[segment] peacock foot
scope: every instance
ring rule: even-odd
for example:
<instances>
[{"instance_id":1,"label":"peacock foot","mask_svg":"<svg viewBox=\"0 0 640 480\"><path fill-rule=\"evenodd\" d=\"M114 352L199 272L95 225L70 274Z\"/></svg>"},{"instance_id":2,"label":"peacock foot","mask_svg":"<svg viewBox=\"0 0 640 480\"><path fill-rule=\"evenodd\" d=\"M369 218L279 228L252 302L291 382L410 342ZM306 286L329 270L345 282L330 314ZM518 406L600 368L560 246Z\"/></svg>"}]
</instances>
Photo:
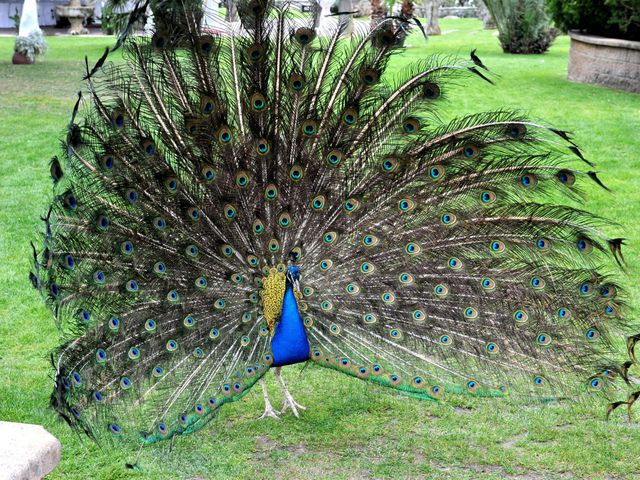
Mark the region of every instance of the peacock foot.
<instances>
[{"instance_id":1,"label":"peacock foot","mask_svg":"<svg viewBox=\"0 0 640 480\"><path fill-rule=\"evenodd\" d=\"M277 415L281 412L279 412L273 409L273 407L269 404L265 404L265 409L263 413L258 419L265 419L269 417L273 418L274 419L278 420L281 418Z\"/></svg>"},{"instance_id":2,"label":"peacock foot","mask_svg":"<svg viewBox=\"0 0 640 480\"><path fill-rule=\"evenodd\" d=\"M262 377L259 381L262 388L265 406L264 413L258 419L264 419L270 417L279 420L278 416L279 412L273 409L269 398L267 389L264 377Z\"/></svg>"},{"instance_id":3,"label":"peacock foot","mask_svg":"<svg viewBox=\"0 0 640 480\"><path fill-rule=\"evenodd\" d=\"M289 396L285 396L285 400L283 402L282 407L281 414L285 412L285 411L290 408L295 417L299 417L299 413L298 410L306 410L306 407L301 405L295 401L291 395L287 395Z\"/></svg>"}]
</instances>

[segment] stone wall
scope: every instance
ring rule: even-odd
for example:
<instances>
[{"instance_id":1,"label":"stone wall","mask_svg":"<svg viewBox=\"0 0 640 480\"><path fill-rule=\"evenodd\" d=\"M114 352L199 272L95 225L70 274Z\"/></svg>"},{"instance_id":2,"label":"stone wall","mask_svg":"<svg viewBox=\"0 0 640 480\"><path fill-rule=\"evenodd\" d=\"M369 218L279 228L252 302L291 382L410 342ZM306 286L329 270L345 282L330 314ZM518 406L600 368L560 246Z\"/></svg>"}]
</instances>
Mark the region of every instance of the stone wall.
<instances>
[{"instance_id":1,"label":"stone wall","mask_svg":"<svg viewBox=\"0 0 640 480\"><path fill-rule=\"evenodd\" d=\"M606 86L640 93L640 42L584 35L574 32L570 32L571 42L568 77L571 80L579 82L600 84Z\"/></svg>"},{"instance_id":2,"label":"stone wall","mask_svg":"<svg viewBox=\"0 0 640 480\"><path fill-rule=\"evenodd\" d=\"M463 18L479 18L479 13L477 7L442 7L441 5L439 12L439 17L442 18L446 16L455 16ZM369 16L371 11L370 2L369 0L353 0L354 10L358 10L359 14L357 15L360 17L365 16ZM424 5L420 0L416 0L414 5L416 16L425 18ZM400 0L396 0L396 8L399 8L402 1Z\"/></svg>"},{"instance_id":3,"label":"stone wall","mask_svg":"<svg viewBox=\"0 0 640 480\"><path fill-rule=\"evenodd\" d=\"M462 18L478 18L479 16L478 9L475 7L440 7L439 13L440 19L449 16L454 16Z\"/></svg>"}]
</instances>

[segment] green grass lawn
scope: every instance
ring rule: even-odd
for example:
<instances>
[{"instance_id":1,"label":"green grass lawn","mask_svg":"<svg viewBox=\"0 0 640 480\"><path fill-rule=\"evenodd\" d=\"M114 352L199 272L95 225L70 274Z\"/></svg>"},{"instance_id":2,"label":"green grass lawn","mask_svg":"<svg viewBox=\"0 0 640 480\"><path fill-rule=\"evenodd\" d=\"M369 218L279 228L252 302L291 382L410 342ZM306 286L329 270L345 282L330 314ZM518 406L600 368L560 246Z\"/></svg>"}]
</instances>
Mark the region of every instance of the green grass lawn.
<instances>
[{"instance_id":1,"label":"green grass lawn","mask_svg":"<svg viewBox=\"0 0 640 480\"><path fill-rule=\"evenodd\" d=\"M300 367L285 368L285 376L296 399L309 408L298 420L287 414L279 421L255 421L262 410L262 397L257 387L244 400L222 410L219 419L199 433L175 440L171 452L149 449L142 452L139 471L126 470L123 465L135 457L103 450L73 434L47 407L52 383L48 352L56 346L59 337L50 314L28 282L30 247L51 189L47 164L69 119L84 67L84 55L93 63L114 38L49 37L50 54L34 66L11 66L13 38L0 38L0 281L0 420L42 424L62 441L64 457L50 479L194 478L470 478L638 478L640 470L640 426L620 419L604 423L604 409L565 404L542 407L521 406L510 400L466 400L453 404L421 402L328 371L309 367L299 376ZM424 41L417 34L410 38L411 48L393 61L397 68L431 53L451 53L466 57L474 47L485 63L500 76L494 87L476 78L448 90L444 117L506 106L522 110L572 132L588 158L597 163L601 179L613 190L611 194L593 185L588 192L588 209L622 224L609 230L610 235L628 237L626 281L631 307L640 307L640 116L640 96L566 81L569 39L561 36L548 54L527 56L504 55L493 32L483 31L478 20L444 20L442 25L445 35ZM278 400L276 383L269 377L269 386Z\"/></svg>"}]
</instances>

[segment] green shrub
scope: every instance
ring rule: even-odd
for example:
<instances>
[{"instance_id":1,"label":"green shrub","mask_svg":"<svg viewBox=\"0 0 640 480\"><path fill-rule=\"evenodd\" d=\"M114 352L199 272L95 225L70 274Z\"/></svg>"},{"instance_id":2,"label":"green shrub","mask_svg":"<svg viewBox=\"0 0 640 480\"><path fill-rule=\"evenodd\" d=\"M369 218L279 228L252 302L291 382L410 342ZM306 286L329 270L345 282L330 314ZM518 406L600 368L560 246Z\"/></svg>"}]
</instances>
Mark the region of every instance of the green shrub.
<instances>
[{"instance_id":1,"label":"green shrub","mask_svg":"<svg viewBox=\"0 0 640 480\"><path fill-rule=\"evenodd\" d=\"M557 34L556 30L551 28L549 19L545 12L544 0L485 0L485 4L494 19L499 32L499 40L504 51L508 53L542 53L547 51Z\"/></svg>"},{"instance_id":2,"label":"green shrub","mask_svg":"<svg viewBox=\"0 0 640 480\"><path fill-rule=\"evenodd\" d=\"M564 31L573 29L594 35L635 40L640 40L640 0L547 0L549 10L556 25Z\"/></svg>"}]
</instances>

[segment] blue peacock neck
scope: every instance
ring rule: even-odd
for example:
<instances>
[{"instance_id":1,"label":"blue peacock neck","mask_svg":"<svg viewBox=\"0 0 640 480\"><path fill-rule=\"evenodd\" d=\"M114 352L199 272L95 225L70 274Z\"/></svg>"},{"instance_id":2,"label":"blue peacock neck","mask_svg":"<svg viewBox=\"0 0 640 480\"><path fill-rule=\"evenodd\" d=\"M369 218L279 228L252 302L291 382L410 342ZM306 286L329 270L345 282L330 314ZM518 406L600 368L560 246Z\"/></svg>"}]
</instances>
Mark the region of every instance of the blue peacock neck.
<instances>
[{"instance_id":1,"label":"blue peacock neck","mask_svg":"<svg viewBox=\"0 0 640 480\"><path fill-rule=\"evenodd\" d=\"M296 299L292 282L287 277L286 288L280 318L275 330L271 345L274 362L272 366L276 367L281 366L304 362L309 359L310 349L308 340L302 318L300 314Z\"/></svg>"}]
</instances>

